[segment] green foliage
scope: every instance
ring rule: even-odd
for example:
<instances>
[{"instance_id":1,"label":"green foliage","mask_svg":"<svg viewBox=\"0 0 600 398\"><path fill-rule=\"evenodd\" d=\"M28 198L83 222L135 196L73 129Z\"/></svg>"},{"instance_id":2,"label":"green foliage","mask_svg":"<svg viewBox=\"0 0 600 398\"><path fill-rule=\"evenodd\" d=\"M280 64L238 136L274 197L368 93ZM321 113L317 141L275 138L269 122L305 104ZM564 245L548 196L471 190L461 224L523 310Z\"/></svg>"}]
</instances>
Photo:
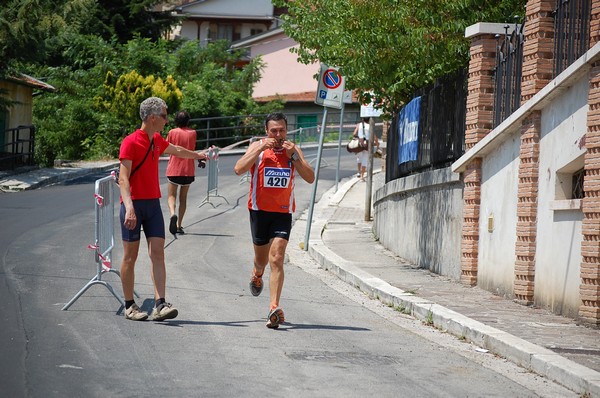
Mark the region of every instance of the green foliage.
<instances>
[{"instance_id":1,"label":"green foliage","mask_svg":"<svg viewBox=\"0 0 600 398\"><path fill-rule=\"evenodd\" d=\"M372 91L376 97L383 100L385 110L390 111L410 99L416 89L432 82L437 78L467 64L469 45L464 36L465 28L477 22L485 21L512 22L514 14L523 14L526 0L380 0L376 1L360 0L309 0L289 2L284 0L273 0L275 6L288 6L289 14L284 16L284 31L300 44L297 53L301 62L307 63L317 61L339 67L341 72L346 78L346 87L362 93Z\"/></svg>"},{"instance_id":2,"label":"green foliage","mask_svg":"<svg viewBox=\"0 0 600 398\"><path fill-rule=\"evenodd\" d=\"M157 42L163 33L179 23L180 19L171 15L170 11L153 11L155 6L165 3L160 0L96 0L97 7L88 14L88 22L81 28L80 33L98 35L106 40L116 38L118 42L123 44L137 36L145 37Z\"/></svg>"},{"instance_id":3,"label":"green foliage","mask_svg":"<svg viewBox=\"0 0 600 398\"><path fill-rule=\"evenodd\" d=\"M157 41L163 33L180 22L180 18L172 16L170 12L162 12L152 11L155 6L163 2L159 0L7 0L0 8L0 75L19 62L34 62L57 66L65 64L62 53L69 50L72 41L79 35L91 35L109 42L114 41L123 44L138 36Z\"/></svg>"},{"instance_id":4,"label":"green foliage","mask_svg":"<svg viewBox=\"0 0 600 398\"><path fill-rule=\"evenodd\" d=\"M262 112L281 106L278 102L260 107L251 100L252 85L259 79L262 64L258 60L241 67L242 54L238 51L230 51L226 42L216 42L203 49L197 41L166 41L160 38L162 33L179 21L167 12L152 12L161 0L6 0L0 8L0 79L21 72L41 78L58 89L53 93L43 93L34 97L34 123L37 128L36 157L41 164L50 166L55 158L80 159L116 157L121 139L139 125L138 105L147 96L156 95L166 100L171 114L186 106L195 117L234 115ZM10 106L0 89L0 108Z\"/></svg>"},{"instance_id":5,"label":"green foliage","mask_svg":"<svg viewBox=\"0 0 600 398\"><path fill-rule=\"evenodd\" d=\"M174 43L161 40L154 42L144 38L137 37L122 45L115 41L107 42L97 37L88 35L73 35L72 48L61 53L66 65L59 67L37 67L30 69L30 73L37 76L46 76L50 84L57 88L57 93L46 93L35 98L34 122L38 128L37 134L39 141L37 158L43 164L52 164L54 158L77 159L113 158L117 156L120 140L140 125L139 104L148 96L157 96L166 100L170 114L180 109L188 109L194 118L259 113L263 113L282 105L275 103L265 106L256 105L251 98L252 85L258 80L262 64L258 59L240 69L233 66L239 61L240 54L229 52L224 44L217 43L206 48L199 47L198 42L181 41Z\"/></svg>"},{"instance_id":6,"label":"green foliage","mask_svg":"<svg viewBox=\"0 0 600 398\"><path fill-rule=\"evenodd\" d=\"M34 109L34 122L37 128L36 159L41 165L51 165L55 158L70 159L79 159L86 150L85 145L85 139L97 128L97 115L94 109L91 96L81 94L95 90L88 77L88 73L84 71L72 71L67 68L53 68L48 70L57 82L61 82L60 90L53 93L46 93L42 96L36 97ZM40 119L39 115L44 115Z\"/></svg>"},{"instance_id":7,"label":"green foliage","mask_svg":"<svg viewBox=\"0 0 600 398\"><path fill-rule=\"evenodd\" d=\"M161 4L161 0L6 0L0 7L0 79L23 71L25 63L58 67L65 65L78 66L69 62L74 56L74 52L81 48L83 41L101 40L106 43L125 43L138 35L156 41L168 29L178 23L180 19L172 16L169 12L158 12L152 11L156 5ZM87 63L98 59L98 55L88 54L90 57L78 56L80 62ZM0 110L11 105L0 91ZM146 59L142 59L140 65L145 65Z\"/></svg>"},{"instance_id":8,"label":"green foliage","mask_svg":"<svg viewBox=\"0 0 600 398\"><path fill-rule=\"evenodd\" d=\"M170 75L164 80L160 78L156 78L152 75L144 77L135 70L117 77L108 71L103 87L103 93L94 99L96 106L101 112L109 113L123 122L123 124L132 129L138 124L140 119L138 111L140 103L145 99L152 96L160 97L165 101L170 109L178 109L181 103L182 94L177 85L176 81Z\"/></svg>"},{"instance_id":9,"label":"green foliage","mask_svg":"<svg viewBox=\"0 0 600 398\"><path fill-rule=\"evenodd\" d=\"M0 71L6 74L11 62L19 60L38 60L43 51L44 45L45 29L55 30L52 27L53 15L47 15L45 11L49 10L49 2L42 0L31 0L25 1L13 0L5 3L0 9ZM31 21L38 21L39 23L31 23Z\"/></svg>"}]
</instances>

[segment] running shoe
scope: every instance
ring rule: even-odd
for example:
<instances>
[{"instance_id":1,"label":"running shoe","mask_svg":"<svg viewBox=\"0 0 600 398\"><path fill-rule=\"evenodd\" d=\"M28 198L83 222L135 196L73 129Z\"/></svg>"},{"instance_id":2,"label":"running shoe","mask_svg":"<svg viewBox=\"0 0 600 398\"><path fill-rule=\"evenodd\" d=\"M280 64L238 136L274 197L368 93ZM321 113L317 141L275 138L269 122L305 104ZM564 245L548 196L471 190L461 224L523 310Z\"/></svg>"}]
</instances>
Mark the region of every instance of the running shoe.
<instances>
[{"instance_id":1,"label":"running shoe","mask_svg":"<svg viewBox=\"0 0 600 398\"><path fill-rule=\"evenodd\" d=\"M143 321L147 319L149 315L145 312L141 311L141 310L138 305L134 303L129 308L125 310L125 315L126 319L136 321Z\"/></svg>"},{"instance_id":2,"label":"running shoe","mask_svg":"<svg viewBox=\"0 0 600 398\"><path fill-rule=\"evenodd\" d=\"M173 235L175 235L177 232L177 222L178 218L177 215L173 215L172 217L171 215L169 226L169 232Z\"/></svg>"},{"instance_id":3,"label":"running shoe","mask_svg":"<svg viewBox=\"0 0 600 398\"><path fill-rule=\"evenodd\" d=\"M275 308L270 311L268 315L268 321L266 325L269 328L276 329L280 326L279 325L285 322L284 311L280 308Z\"/></svg>"},{"instance_id":4,"label":"running shoe","mask_svg":"<svg viewBox=\"0 0 600 398\"><path fill-rule=\"evenodd\" d=\"M163 303L153 309L152 314L152 321L161 321L175 318L178 314L178 310L171 305L173 304L167 303Z\"/></svg>"},{"instance_id":5,"label":"running shoe","mask_svg":"<svg viewBox=\"0 0 600 398\"><path fill-rule=\"evenodd\" d=\"M261 293L263 289L263 284L262 275L260 276L255 275L257 274L253 274L251 278L251 280L249 284L250 288L250 290L253 296L259 296Z\"/></svg>"},{"instance_id":6,"label":"running shoe","mask_svg":"<svg viewBox=\"0 0 600 398\"><path fill-rule=\"evenodd\" d=\"M177 228L177 234L184 235L185 233L182 227L178 227L180 228Z\"/></svg>"}]
</instances>

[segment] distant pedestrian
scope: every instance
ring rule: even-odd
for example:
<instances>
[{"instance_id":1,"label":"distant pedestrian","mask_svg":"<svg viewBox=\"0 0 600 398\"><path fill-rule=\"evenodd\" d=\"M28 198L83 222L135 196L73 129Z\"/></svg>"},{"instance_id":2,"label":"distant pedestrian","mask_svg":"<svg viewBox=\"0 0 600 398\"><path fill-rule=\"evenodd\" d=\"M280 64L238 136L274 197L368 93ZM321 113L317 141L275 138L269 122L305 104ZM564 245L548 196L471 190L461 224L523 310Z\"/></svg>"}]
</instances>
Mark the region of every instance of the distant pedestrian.
<instances>
[{"instance_id":1,"label":"distant pedestrian","mask_svg":"<svg viewBox=\"0 0 600 398\"><path fill-rule=\"evenodd\" d=\"M369 118L363 118L363 120L355 126L355 129L353 133L353 136L359 139L359 145L365 149L363 151L356 153L357 159L357 171L358 169L357 177L359 177L361 181L365 181L365 174L368 161L368 145L370 133ZM377 148L379 147L377 136L375 134L374 139L374 147Z\"/></svg>"},{"instance_id":2,"label":"distant pedestrian","mask_svg":"<svg viewBox=\"0 0 600 398\"><path fill-rule=\"evenodd\" d=\"M187 206L187 198L190 185L195 181L195 166L194 159L186 159L175 156L171 156L168 163L166 173L168 181L168 204L170 215L169 232L174 235L179 234L185 234L182 225ZM177 113L174 120L176 127L168 132L167 141L174 145L180 146L193 151L196 147L197 134L195 130L188 127L190 116L187 111L183 110ZM179 190L179 204L177 214L176 211L176 205L178 192Z\"/></svg>"},{"instance_id":3,"label":"distant pedestrian","mask_svg":"<svg viewBox=\"0 0 600 398\"><path fill-rule=\"evenodd\" d=\"M140 309L134 300L134 270L139 250L142 226L148 245L148 251L151 262L151 274L154 285L154 293L155 305L152 312L152 320L159 321L175 318L178 314L178 310L165 300L166 280L166 271L164 255L165 228L160 202L161 197L158 168L160 155L164 153L190 159L205 159L207 155L189 150L169 143L160 134L167 122L167 106L163 99L151 97L143 101L140 106L141 127L125 138L120 147L120 167L119 182L121 197L120 217L123 249L123 258L120 269L125 303L125 318L136 321L142 321L148 318L148 314Z\"/></svg>"},{"instance_id":4,"label":"distant pedestrian","mask_svg":"<svg viewBox=\"0 0 600 398\"><path fill-rule=\"evenodd\" d=\"M315 178L313 169L306 161L300 148L290 141L286 140L287 130L287 119L283 113L273 113L267 116L265 123L266 137L252 143L244 155L239 159L234 167L235 174L241 175L250 170L251 176L248 204L250 216L250 225L254 251L254 262L250 284L251 295L259 296L263 288L262 276L268 263L271 270L269 282L270 292L270 306L266 326L270 328L278 328L285 320L284 312L279 306L284 280L283 262L291 230L292 214L295 210L294 191L294 176L296 171L307 183L313 183Z\"/></svg>"}]
</instances>

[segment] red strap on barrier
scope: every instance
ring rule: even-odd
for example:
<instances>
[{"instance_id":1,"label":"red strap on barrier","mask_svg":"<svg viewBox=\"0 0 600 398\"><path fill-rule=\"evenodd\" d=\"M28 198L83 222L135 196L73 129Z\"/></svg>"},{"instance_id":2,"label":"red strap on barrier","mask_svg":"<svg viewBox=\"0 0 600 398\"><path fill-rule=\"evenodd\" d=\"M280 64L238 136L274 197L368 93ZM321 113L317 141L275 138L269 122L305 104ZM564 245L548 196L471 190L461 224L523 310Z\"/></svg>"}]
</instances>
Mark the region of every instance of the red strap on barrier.
<instances>
[{"instance_id":1,"label":"red strap on barrier","mask_svg":"<svg viewBox=\"0 0 600 398\"><path fill-rule=\"evenodd\" d=\"M104 198L100 195L98 194L94 194L94 198L96 199L96 202L98 206L102 206Z\"/></svg>"},{"instance_id":2,"label":"red strap on barrier","mask_svg":"<svg viewBox=\"0 0 600 398\"><path fill-rule=\"evenodd\" d=\"M100 248L96 245L91 245L91 244L87 246L88 249L95 250L98 256L102 261L102 267L105 271L109 271L110 270L112 265L110 260L106 259L98 250Z\"/></svg>"},{"instance_id":3,"label":"red strap on barrier","mask_svg":"<svg viewBox=\"0 0 600 398\"><path fill-rule=\"evenodd\" d=\"M211 160L217 160L218 158L218 151L214 148L216 148L213 144L208 150L208 157L211 158L213 159Z\"/></svg>"}]
</instances>

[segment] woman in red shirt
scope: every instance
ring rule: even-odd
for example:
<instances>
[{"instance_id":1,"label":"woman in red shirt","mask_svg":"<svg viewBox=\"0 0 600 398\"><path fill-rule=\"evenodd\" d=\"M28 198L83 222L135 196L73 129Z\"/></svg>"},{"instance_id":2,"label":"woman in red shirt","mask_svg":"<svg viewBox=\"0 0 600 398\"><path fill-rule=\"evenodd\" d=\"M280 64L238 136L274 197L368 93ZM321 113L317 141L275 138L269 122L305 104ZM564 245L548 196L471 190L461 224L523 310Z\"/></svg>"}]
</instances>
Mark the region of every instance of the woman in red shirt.
<instances>
[{"instance_id":1,"label":"woman in red shirt","mask_svg":"<svg viewBox=\"0 0 600 398\"><path fill-rule=\"evenodd\" d=\"M169 232L174 235L177 234L185 234L182 225L187 205L187 197L190 186L195 179L195 168L194 159L187 159L174 156L171 156L168 163L166 173L168 181L168 204L170 215ZM176 128L172 129L168 132L167 139L169 143L183 147L194 152L196 145L197 135L195 130L188 127L190 116L187 111L183 110L177 113L175 117L175 122ZM179 206L177 214L175 213L178 190L179 190Z\"/></svg>"}]
</instances>

